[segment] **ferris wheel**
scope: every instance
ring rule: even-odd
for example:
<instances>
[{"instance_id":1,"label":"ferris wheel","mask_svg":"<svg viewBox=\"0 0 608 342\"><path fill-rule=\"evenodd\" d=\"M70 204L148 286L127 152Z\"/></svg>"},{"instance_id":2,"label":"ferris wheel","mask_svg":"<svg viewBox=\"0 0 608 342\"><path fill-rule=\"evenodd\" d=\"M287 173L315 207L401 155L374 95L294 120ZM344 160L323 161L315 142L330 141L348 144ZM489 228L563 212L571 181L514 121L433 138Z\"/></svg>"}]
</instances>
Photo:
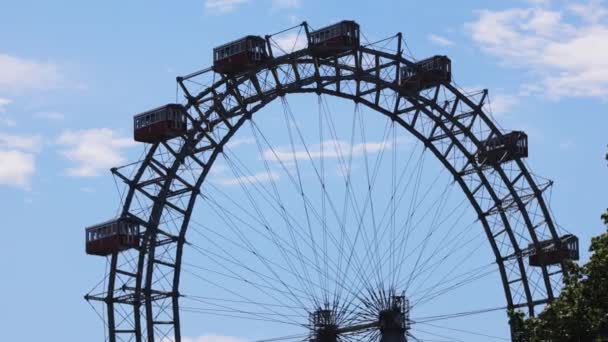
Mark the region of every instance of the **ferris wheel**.
<instances>
[{"instance_id":1,"label":"ferris wheel","mask_svg":"<svg viewBox=\"0 0 608 342\"><path fill-rule=\"evenodd\" d=\"M552 183L532 173L527 165L528 139L524 131L503 132L486 113L488 91L465 93L453 84L451 60L446 56L435 56L419 61L404 57L401 33L375 43L366 43L356 21L344 21L314 31L306 22L294 28L306 42L286 52L273 35L245 37L213 49L214 66L176 79L183 99L134 116L134 138L145 146L141 159L111 171L125 185L119 218L86 228L86 253L107 257L107 275L86 297L104 321L107 341L181 342L204 331L267 341L300 341L323 342L380 340L384 342L426 341L470 334L503 340L505 336L472 331L463 320L498 314L507 322L506 310L517 310L533 316L560 293L566 260L578 260L578 239L572 234L560 234L544 198ZM458 320L457 328L443 323Z\"/></svg>"}]
</instances>

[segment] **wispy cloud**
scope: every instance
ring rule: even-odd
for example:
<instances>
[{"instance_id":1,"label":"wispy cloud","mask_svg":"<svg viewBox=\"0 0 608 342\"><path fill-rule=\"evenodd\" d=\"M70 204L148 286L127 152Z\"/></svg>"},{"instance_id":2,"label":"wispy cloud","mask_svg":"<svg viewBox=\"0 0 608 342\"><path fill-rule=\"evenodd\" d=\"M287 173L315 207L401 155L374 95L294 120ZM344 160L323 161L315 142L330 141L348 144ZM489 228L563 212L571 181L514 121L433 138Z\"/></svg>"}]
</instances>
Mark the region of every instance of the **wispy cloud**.
<instances>
[{"instance_id":1,"label":"wispy cloud","mask_svg":"<svg viewBox=\"0 0 608 342\"><path fill-rule=\"evenodd\" d=\"M272 0L272 8L277 9L291 9L300 8L302 3L301 0Z\"/></svg>"},{"instance_id":2,"label":"wispy cloud","mask_svg":"<svg viewBox=\"0 0 608 342\"><path fill-rule=\"evenodd\" d=\"M551 0L527 0L527 2L533 5L540 6L546 6L550 4Z\"/></svg>"},{"instance_id":3,"label":"wispy cloud","mask_svg":"<svg viewBox=\"0 0 608 342\"><path fill-rule=\"evenodd\" d=\"M248 145L253 144L255 143L255 139L251 138L234 138L236 139L231 139L227 144L229 148L235 148L244 145Z\"/></svg>"},{"instance_id":4,"label":"wispy cloud","mask_svg":"<svg viewBox=\"0 0 608 342\"><path fill-rule=\"evenodd\" d=\"M8 105L12 103L12 100L4 98L0 98L0 113L5 112Z\"/></svg>"},{"instance_id":5,"label":"wispy cloud","mask_svg":"<svg viewBox=\"0 0 608 342\"><path fill-rule=\"evenodd\" d=\"M0 125L5 126L11 127L15 127L17 122L13 119L9 117L2 115L0 115ZM12 102L12 100L4 98L0 98L0 114L5 113L7 108Z\"/></svg>"},{"instance_id":6,"label":"wispy cloud","mask_svg":"<svg viewBox=\"0 0 608 342\"><path fill-rule=\"evenodd\" d=\"M585 4L574 4L569 6L569 10L579 15L582 19L591 24L595 24L600 22L608 16L608 8L602 6L602 0L592 0Z\"/></svg>"},{"instance_id":7,"label":"wispy cloud","mask_svg":"<svg viewBox=\"0 0 608 342\"><path fill-rule=\"evenodd\" d=\"M42 112L38 112L34 113L34 117L53 121L60 121L64 120L65 116L63 113L54 111L40 111Z\"/></svg>"},{"instance_id":8,"label":"wispy cloud","mask_svg":"<svg viewBox=\"0 0 608 342\"><path fill-rule=\"evenodd\" d=\"M267 149L263 152L263 156L266 160L290 162L295 159L299 160L318 159L322 158L333 159L341 157L347 158L351 152L354 157L361 156L367 153L369 154L392 149L392 141L382 141L351 144L343 140L327 140L320 144L314 144L309 147L308 151L304 148L293 151L288 147L281 147L273 149ZM408 142L402 138L397 140L397 145L401 145Z\"/></svg>"},{"instance_id":9,"label":"wispy cloud","mask_svg":"<svg viewBox=\"0 0 608 342\"><path fill-rule=\"evenodd\" d=\"M249 1L247 0L206 0L205 5L205 9L208 13L215 14L224 14L229 13L234 11Z\"/></svg>"},{"instance_id":10,"label":"wispy cloud","mask_svg":"<svg viewBox=\"0 0 608 342\"><path fill-rule=\"evenodd\" d=\"M17 135L4 133L0 132L0 185L16 187L28 190L31 188L31 178L34 174L36 170L35 153L40 150L41 140L40 136Z\"/></svg>"},{"instance_id":11,"label":"wispy cloud","mask_svg":"<svg viewBox=\"0 0 608 342\"><path fill-rule=\"evenodd\" d=\"M502 116L506 115L516 108L519 103L519 99L516 96L503 94L499 94L492 96L489 103L492 114L496 116Z\"/></svg>"},{"instance_id":12,"label":"wispy cloud","mask_svg":"<svg viewBox=\"0 0 608 342\"><path fill-rule=\"evenodd\" d=\"M5 126L11 127L15 127L17 124L15 120L9 117L4 116L0 116L0 125Z\"/></svg>"},{"instance_id":13,"label":"wispy cloud","mask_svg":"<svg viewBox=\"0 0 608 342\"><path fill-rule=\"evenodd\" d=\"M574 5L560 9L541 7L536 4L528 8L515 8L497 11L489 10L478 11L478 19L465 25L474 41L487 53L495 56L506 65L530 71L532 85L526 86L526 91L535 90L554 98L563 97L605 97L608 93L608 37L608 25L606 21L608 10L600 1L591 1L585 4Z\"/></svg>"},{"instance_id":14,"label":"wispy cloud","mask_svg":"<svg viewBox=\"0 0 608 342\"><path fill-rule=\"evenodd\" d=\"M76 131L66 131L61 134L57 140L57 144L64 147L60 154L77 165L66 169L67 174L71 176L84 177L97 176L101 172L125 162L125 159L122 154L123 150L127 148L135 145L131 138L117 136L116 132L107 128L101 128Z\"/></svg>"},{"instance_id":15,"label":"wispy cloud","mask_svg":"<svg viewBox=\"0 0 608 342\"><path fill-rule=\"evenodd\" d=\"M302 31L299 35L297 32L292 32L283 34L272 37L272 41L280 48L282 52L289 53L305 48L307 45L307 40L306 36Z\"/></svg>"},{"instance_id":16,"label":"wispy cloud","mask_svg":"<svg viewBox=\"0 0 608 342\"><path fill-rule=\"evenodd\" d=\"M0 148L5 149L14 149L26 151L31 152L36 152L40 150L41 146L41 137L37 135L19 135L4 133L0 132Z\"/></svg>"},{"instance_id":17,"label":"wispy cloud","mask_svg":"<svg viewBox=\"0 0 608 342\"><path fill-rule=\"evenodd\" d=\"M60 67L58 65L48 62L41 62L17 57L4 54L0 54L0 90L14 92L18 92L30 90L49 89L57 87L61 85L65 78Z\"/></svg>"},{"instance_id":18,"label":"wispy cloud","mask_svg":"<svg viewBox=\"0 0 608 342\"><path fill-rule=\"evenodd\" d=\"M430 41L435 44L442 46L451 46L455 45L455 43L447 38L444 37L439 35L433 34L429 34L428 37L429 41Z\"/></svg>"},{"instance_id":19,"label":"wispy cloud","mask_svg":"<svg viewBox=\"0 0 608 342\"><path fill-rule=\"evenodd\" d=\"M35 159L33 154L17 150L4 150L0 149L0 185L4 185L26 189L30 189L30 180L35 172Z\"/></svg>"}]
</instances>

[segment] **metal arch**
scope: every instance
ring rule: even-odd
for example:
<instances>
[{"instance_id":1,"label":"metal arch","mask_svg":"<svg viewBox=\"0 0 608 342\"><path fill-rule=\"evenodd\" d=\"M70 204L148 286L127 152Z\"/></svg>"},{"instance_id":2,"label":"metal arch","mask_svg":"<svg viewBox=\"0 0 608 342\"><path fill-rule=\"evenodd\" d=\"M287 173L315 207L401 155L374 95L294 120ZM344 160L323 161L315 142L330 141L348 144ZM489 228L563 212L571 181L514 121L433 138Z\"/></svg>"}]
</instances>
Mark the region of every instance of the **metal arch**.
<instances>
[{"instance_id":1,"label":"metal arch","mask_svg":"<svg viewBox=\"0 0 608 342\"><path fill-rule=\"evenodd\" d=\"M521 159L517 159L516 162L523 175L535 194L535 198L539 203L548 227L550 231L551 237L554 241L559 241L559 236L556 229L541 192ZM503 169L500 166L494 169L498 172L504 183L508 188L519 209L519 212L522 213L532 241L536 249L540 249L539 241L534 231L534 226L531 221L529 214L516 190ZM546 264L541 267L547 291L548 301L554 300L554 296ZM500 134L502 134L488 117L484 115L481 119L485 120L487 125ZM446 85L451 88L453 93L458 94L463 101L470 101L467 97L462 95L459 91L450 85ZM530 315L534 315L533 310Z\"/></svg>"},{"instance_id":2,"label":"metal arch","mask_svg":"<svg viewBox=\"0 0 608 342\"><path fill-rule=\"evenodd\" d=\"M531 229L531 224L527 214L524 209L521 201L517 193L512 186L510 182L502 170L500 170L499 174L507 187L510 191L514 202L518 204L520 210L524 213L523 215L532 238L533 243L537 243L537 239ZM521 258L518 258L518 262L521 276L520 280L523 284L526 294L530 315L534 314L533 307L539 302L532 299L527 278L523 276L526 274L525 267ZM509 233L509 237L515 250L515 254L521 254L521 250L518 246L511 230L509 227L509 221L503 212L499 213L507 229L505 230ZM543 269L543 276L549 297L550 301L552 298L552 293L546 269ZM480 141L470 134L468 134L476 144L478 149L481 145L481 141ZM489 121L482 112L480 108L476 108L476 115L480 116ZM447 118L446 112L436 105L436 103L430 102L431 106L438 110L443 112ZM469 100L458 92L454 90L454 92L460 100L462 98ZM483 173L481 173L481 180L488 186L487 180L483 177ZM501 134L494 126L493 130L494 134L499 135ZM496 197L496 195L492 193L493 200L499 202L500 199ZM283 88L279 90L282 92L288 92L291 90ZM320 84L320 79L316 71L317 78L316 83ZM524 174L528 174L524 168L522 171ZM472 155L470 153L467 159L471 159ZM386 89L392 86L391 85L385 85ZM551 220L547 220L547 224L551 224ZM468 130L462 130L467 134ZM359 101L356 97L354 101ZM460 125L457 121L456 126ZM318 88L315 92L319 92ZM478 169L476 173L480 173ZM553 228L550 225L549 228Z\"/></svg>"},{"instance_id":3,"label":"metal arch","mask_svg":"<svg viewBox=\"0 0 608 342\"><path fill-rule=\"evenodd\" d=\"M512 185L506 174L500 165L493 168L500 176L510 193L518 207L519 211L522 215L534 243L538 247L538 240L533 230L533 226L526 209L519 195ZM500 214L512 244L513 244L516 253L521 253L521 249L518 245L511 228L509 219L506 216L505 212L501 211ZM476 171L484 184L490 192L492 197L495 202L500 203L502 200L497 196L480 166L474 164ZM483 141L481 141L458 121L455 121L455 125L472 141L479 150L482 147ZM522 276L522 280L528 301L528 306L530 315L534 315L534 303L527 278ZM546 268L547 267L543 266L543 276L547 289L549 300L553 299L552 291ZM445 109L432 102L431 105L445 116L449 115ZM455 89L452 89L457 98L454 105L456 105L456 101L467 98ZM525 274L525 267L521 258L518 258L518 263L522 274ZM478 115L486 117L478 106L474 106L478 111ZM466 157L470 159L475 158L473 154L468 154ZM529 175L528 171L522 168L522 173ZM500 136L502 134L498 129L495 134ZM453 140L458 143L457 139Z\"/></svg>"},{"instance_id":4,"label":"metal arch","mask_svg":"<svg viewBox=\"0 0 608 342\"><path fill-rule=\"evenodd\" d=\"M180 84L187 95L188 105L198 112L200 119L191 118L193 127L183 139L181 149L173 155L173 160L160 189L153 197L154 205L147 221L143 247L140 251L136 273L137 279L135 288L131 290L135 330L133 334L137 342L141 342L140 307L143 301L145 305L147 341L154 341L153 298L155 291L152 287L159 222L167 201L172 186L178 177L177 171L187 157L195 157L196 145L207 139L211 154L203 164L203 169L195 184L191 184L190 197L184 213L179 235L175 239L176 246L175 267L173 274L173 290L170 294L173 302L173 325L175 341L181 341L179 321L179 284L181 259L187 227L198 192L212 164L224 145L242 124L255 112L277 97L288 93L307 92L321 93L346 98L365 105L392 118L423 142L446 168L450 171L465 193L478 215L494 252L501 275L508 306L515 307L501 254L489 223L480 204L474 196L481 186L486 187L498 209L500 201L487 179L481 166L475 164L473 153L464 146L453 131L453 127L458 127L479 148L482 141L470 130L435 102L418 95L402 93L396 82L387 82L379 76L379 58L391 59L398 72L399 65L412 63L397 55L393 55L367 48L361 48L354 52L355 65L353 74L349 77L339 75L321 76L318 70L321 64L344 69L353 68L349 65L339 65L337 57L331 60L334 64L322 62L314 58L299 62L300 57L309 57L308 50L303 50L275 59L264 68L235 79L223 78L204 91L195 96L191 95L180 80ZM461 173L431 140L416 129L415 124L408 123L397 113L398 103L402 99L414 105L416 113L424 113L451 141L451 146L455 146L469 161L468 166L472 167L480 180L480 186L476 189L470 189ZM394 111L389 111L363 97L359 86L361 82L377 84L376 97L382 89L392 90L397 96ZM151 148L134 178L122 177L130 187L122 214L129 217L134 194L141 190L138 186L146 169L152 167L155 151L162 145L156 144ZM278 67L282 65L292 66L295 70L303 62L314 63L315 76L306 80L298 76L296 82L282 85L277 74ZM223 108L222 101L228 96L239 93L239 85L251 80L256 86L256 98L247 100L239 95L239 104L229 110ZM112 267L106 300L108 308L108 318L114 314L117 264L118 255L112 255ZM480 105L475 104L450 85L443 85L460 101L469 102L469 107L476 108L475 117L481 119L497 135L501 134L483 112ZM276 82L274 89L266 93L261 90L257 74L262 71L271 72ZM508 187L520 211L527 214L525 206L503 170L499 167L495 169ZM534 313L534 301L529 292L525 269L520 256L518 261L530 314ZM344 81L356 81L357 92L354 96L340 92L339 84ZM376 67L369 70L362 69L361 60L363 53L374 55L376 59ZM227 134L217 143L210 134L217 125L230 126ZM553 237L557 236L550 216L540 193L539 200L545 219ZM538 188L522 162L518 160L517 164L529 184L539 193ZM505 213L501 211L500 215L514 248L518 248ZM213 94L213 103L205 113L198 107L207 94ZM114 322L110 322L110 342L116 341L117 330ZM530 229L530 234L535 244L538 243L534 230ZM215 113L219 118L215 121L207 120ZM336 91L325 88L332 84L336 85ZM305 88L312 83L317 83L317 88ZM238 118L237 124L229 124L230 120ZM527 228L532 228L530 220L526 220ZM542 271L547 285L546 269ZM227 89L223 92L217 92L223 87ZM253 108L247 110L247 106L254 104ZM433 111L439 112L440 116L434 115Z\"/></svg>"},{"instance_id":5,"label":"metal arch","mask_svg":"<svg viewBox=\"0 0 608 342\"><path fill-rule=\"evenodd\" d=\"M115 299L115 293L116 281L119 253L113 253L111 257L111 266L108 281L108 288L105 299L108 315L109 342L116 342L116 327L114 311ZM122 210L123 215L128 214L133 197L137 188L133 185L138 183L142 176L146 168L142 166L138 170L136 174L134 175L133 180L125 179L123 175L115 168L110 169L112 173L122 178L129 185L129 189L126 195ZM140 336L138 336L141 330L140 327L140 315L135 314L139 312L140 301L136 300L133 305L134 307L134 333L136 336L136 340L140 341ZM148 151L144 160L143 166L149 163L157 148L157 145L153 145ZM134 298L139 298L138 292ZM137 275L141 274L138 269Z\"/></svg>"},{"instance_id":6,"label":"metal arch","mask_svg":"<svg viewBox=\"0 0 608 342\"><path fill-rule=\"evenodd\" d=\"M262 103L245 115L243 115L233 130L227 134L213 151L208 162L209 167L205 168L198 179L194 187L195 191L188 201L187 209L187 213L182 224L180 231L176 253L176 262L178 266L178 271L181 267L181 260L183 251L183 247L186 240L185 236L188 226L188 222L194 207L195 202L197 198L198 192L211 167L217 156L221 153L222 149L225 144L245 121L250 118L251 114L266 105L270 101ZM181 327L179 324L179 296L175 296L173 303L173 311L174 319L176 323L174 328L175 336L175 342L181 341ZM174 273L173 285L175 289L179 289L180 275L179 271Z\"/></svg>"}]
</instances>

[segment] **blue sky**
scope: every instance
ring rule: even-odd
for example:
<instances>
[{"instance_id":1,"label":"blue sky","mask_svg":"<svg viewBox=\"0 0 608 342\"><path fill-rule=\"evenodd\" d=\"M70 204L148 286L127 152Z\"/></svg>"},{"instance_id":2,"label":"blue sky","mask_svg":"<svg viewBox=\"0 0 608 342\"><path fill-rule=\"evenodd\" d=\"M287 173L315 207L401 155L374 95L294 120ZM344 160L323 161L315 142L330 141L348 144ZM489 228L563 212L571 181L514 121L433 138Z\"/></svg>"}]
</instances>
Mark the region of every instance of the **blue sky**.
<instances>
[{"instance_id":1,"label":"blue sky","mask_svg":"<svg viewBox=\"0 0 608 342\"><path fill-rule=\"evenodd\" d=\"M551 206L559 224L580 237L584 247L591 237L604 231L598 217L606 207L606 129L608 122L605 111L608 92L608 4L598 1L581 2L546 0L500 2L474 1L452 2L431 0L425 2L401 1L333 2L309 0L232 0L136 1L121 3L68 1L50 2L21 0L5 3L0 14L0 191L3 219L3 245L0 251L0 267L4 270L0 290L4 295L0 311L0 319L13 329L5 329L3 339L21 341L58 340L65 341L102 340L103 332L97 318L82 297L105 270L101 259L84 256L83 227L115 215L120 200L108 168L137 159L143 148L131 141L132 114L175 99L175 77L211 65L211 48L247 34L268 34L307 20L314 28L345 18L358 20L366 37L373 41L402 31L411 52L417 59L440 53L451 56L455 82L464 89L489 88L493 115L504 129L525 129L531 138L529 164L535 173L556 181L551 193ZM193 337L227 332L202 328L188 330ZM489 324L499 326L503 316L498 315ZM231 335L243 338L253 338L240 331Z\"/></svg>"}]
</instances>

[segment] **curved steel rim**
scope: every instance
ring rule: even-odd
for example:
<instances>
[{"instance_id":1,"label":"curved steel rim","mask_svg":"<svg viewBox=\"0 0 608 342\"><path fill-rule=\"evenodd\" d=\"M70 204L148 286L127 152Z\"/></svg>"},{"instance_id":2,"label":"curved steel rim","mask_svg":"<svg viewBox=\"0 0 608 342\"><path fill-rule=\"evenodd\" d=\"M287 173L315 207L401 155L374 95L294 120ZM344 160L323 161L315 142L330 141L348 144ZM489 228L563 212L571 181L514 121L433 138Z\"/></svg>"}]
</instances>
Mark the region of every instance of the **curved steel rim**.
<instances>
[{"instance_id":1,"label":"curved steel rim","mask_svg":"<svg viewBox=\"0 0 608 342\"><path fill-rule=\"evenodd\" d=\"M534 200L542 212L542 224L549 232L550 238L557 240L558 235L542 194L543 189L535 181L521 159L511 162L518 172L507 171L501 166L489 168L476 163L474 154L486 138L503 135L482 109L485 95L476 103L449 84L437 85L428 95L405 93L398 85L399 67L412 63L398 54L362 47L349 53L329 59L316 59L305 49L273 59L261 68L235 78L223 78L198 94L192 95L180 77L178 81L188 100L187 107L192 114L188 134L181 138L181 148L175 151L165 142L151 146L146 157L132 178L124 175L116 168L112 171L129 185L129 190L125 199L122 216L137 217L146 228L136 269L126 271L118 267L118 253L112 257L106 298L109 338L111 342L118 341L117 336L133 335L135 341L155 341L155 329L162 325L173 331L172 341L181 342L181 332L179 320L179 287L182 253L189 221L199 190L214 162L224 146L241 126L256 112L275 99L290 93L316 93L345 98L364 105L391 118L422 142L450 172L465 194L478 215L495 256L500 272L508 308L527 308L529 314L534 315L535 307L551 301L555 295L553 278L563 273L563 265L556 271L550 271L546 266L541 269L545 293L541 299L533 295L519 244L512 228L513 221L508 209L518 213L526 226L531 242L538 246L538 223L530 217L527 207ZM155 258L156 247L162 241L158 236L163 236L162 243L175 243L175 253L172 291L155 290L153 282L155 266L161 262ZM190 195L187 208L181 208L183 219L179 235L168 236L158 229L163 210L177 210L170 201L177 183ZM178 175L179 168L187 158L199 161L202 170L195 184L186 184ZM132 212L132 202L135 194L142 194L154 201L149 217L141 218ZM164 174L162 185L156 194L147 193L143 188L145 171L151 169ZM172 301L172 320L160 322L154 320L154 301L168 298ZM115 319L115 305L132 305L132 329L121 329ZM162 148L172 154L171 166L162 168L154 158L157 151ZM130 273L135 279L135 286L130 289L117 283L117 274ZM384 92L392 92L395 100L389 108L380 103L380 94ZM447 91L455 100L442 106L438 101L440 90ZM503 233L510 244L507 255L501 249L497 240ZM489 177L501 180L506 192L499 193L489 181ZM513 283L523 288L524 301L514 297ZM490 198L492 204L482 203L476 196L482 192ZM356 91L344 92L344 85L348 82L357 84ZM473 124L484 126L485 137L472 129ZM142 305L144 312L146 337L142 332ZM365 68L364 57L372 60L373 67ZM423 122L431 124L432 130L421 128ZM522 194L521 183L526 183L528 192ZM255 89L247 95L242 88ZM362 84L373 86L365 90L361 88ZM227 105L227 99L231 99L234 106ZM343 59L351 59L352 63L344 63ZM386 70L395 75L386 77ZM119 289L124 293L119 296L115 294ZM281 78L290 72L291 78ZM468 109L464 113L458 106Z\"/></svg>"}]
</instances>

